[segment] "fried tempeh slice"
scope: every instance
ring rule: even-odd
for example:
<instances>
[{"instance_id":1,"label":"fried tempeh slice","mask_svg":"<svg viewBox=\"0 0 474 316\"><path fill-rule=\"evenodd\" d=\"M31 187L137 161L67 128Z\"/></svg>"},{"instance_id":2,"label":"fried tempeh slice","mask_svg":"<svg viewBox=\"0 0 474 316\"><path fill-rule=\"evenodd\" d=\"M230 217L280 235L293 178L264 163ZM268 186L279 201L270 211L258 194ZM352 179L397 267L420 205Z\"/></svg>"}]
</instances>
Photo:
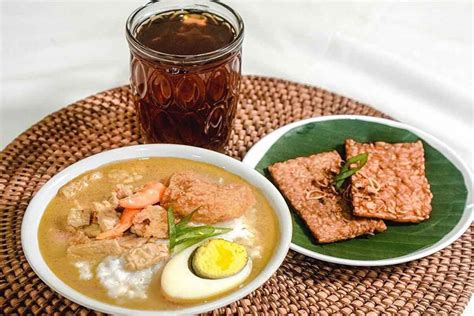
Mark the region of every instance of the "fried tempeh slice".
<instances>
[{"instance_id":1,"label":"fried tempeh slice","mask_svg":"<svg viewBox=\"0 0 474 316\"><path fill-rule=\"evenodd\" d=\"M429 184L425 175L424 151L422 142L389 144L385 142L365 143L359 143L349 138L345 144L347 159L364 152L369 153L367 163L361 170L351 177L352 184L351 189L353 206L355 215L363 217L377 218L399 222L408 222L417 223L429 218L432 209L431 204L432 195Z\"/></svg>"},{"instance_id":2,"label":"fried tempeh slice","mask_svg":"<svg viewBox=\"0 0 474 316\"><path fill-rule=\"evenodd\" d=\"M318 154L307 157L301 157L283 162L273 164L268 168L276 184L289 201L299 215L306 223L315 238L321 243L328 243L352 238L361 235L384 231L386 227L383 221L371 219L357 218L352 215L350 205L333 187L333 178L340 170L341 158L337 151L332 151Z\"/></svg>"}]
</instances>

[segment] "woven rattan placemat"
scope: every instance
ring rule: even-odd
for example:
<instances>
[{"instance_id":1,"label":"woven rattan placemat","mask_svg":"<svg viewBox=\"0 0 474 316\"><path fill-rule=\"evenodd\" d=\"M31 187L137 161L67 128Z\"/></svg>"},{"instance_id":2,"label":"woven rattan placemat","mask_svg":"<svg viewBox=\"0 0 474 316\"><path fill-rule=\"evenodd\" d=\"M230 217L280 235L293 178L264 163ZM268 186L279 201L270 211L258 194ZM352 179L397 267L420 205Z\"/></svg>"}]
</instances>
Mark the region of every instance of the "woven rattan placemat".
<instances>
[{"instance_id":1,"label":"woven rattan placemat","mask_svg":"<svg viewBox=\"0 0 474 316\"><path fill-rule=\"evenodd\" d=\"M108 149L140 143L135 121L131 95L128 87L119 87L84 99L48 116L18 137L2 151L0 158L0 314L86 314L90 311L64 298L50 289L35 275L25 258L21 246L20 231L23 214L33 194L56 173L71 164L85 157ZM388 267L368 268L348 267L330 264L309 258L290 251L283 265L273 277L257 290L245 298L213 313L229 313L277 314L392 314L409 315L432 314L461 314L474 288L473 243L473 227L449 247L426 258L405 264ZM240 106L228 152L231 156L241 159L250 147L263 136L276 128L293 121L315 116L334 114L357 114L379 116L383 114L365 105L321 89L276 79L257 77L244 77Z\"/></svg>"}]
</instances>

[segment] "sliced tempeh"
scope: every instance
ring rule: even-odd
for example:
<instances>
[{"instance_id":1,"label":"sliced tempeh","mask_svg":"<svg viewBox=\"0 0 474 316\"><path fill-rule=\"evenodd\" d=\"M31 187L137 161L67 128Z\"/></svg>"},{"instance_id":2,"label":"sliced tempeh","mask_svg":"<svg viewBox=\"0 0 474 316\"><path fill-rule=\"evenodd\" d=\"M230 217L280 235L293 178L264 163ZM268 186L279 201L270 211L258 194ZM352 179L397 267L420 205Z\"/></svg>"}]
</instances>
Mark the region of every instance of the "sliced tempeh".
<instances>
[{"instance_id":1,"label":"sliced tempeh","mask_svg":"<svg viewBox=\"0 0 474 316\"><path fill-rule=\"evenodd\" d=\"M345 145L348 159L354 156L365 152L369 154L367 163L361 170L351 177L351 190L355 216L377 218L399 222L410 222L417 223L429 218L431 211L431 203L432 195L429 184L425 175L424 151L422 142L389 144L385 142L365 143L358 143L351 139L347 139Z\"/></svg>"},{"instance_id":2,"label":"sliced tempeh","mask_svg":"<svg viewBox=\"0 0 474 316\"><path fill-rule=\"evenodd\" d=\"M306 223L315 238L321 243L328 243L352 238L361 235L384 231L386 227L384 221L354 217L351 212L351 206L332 186L333 178L340 170L341 158L337 151L332 151L318 154L307 157L301 157L272 165L268 168L276 184L292 205L295 210Z\"/></svg>"}]
</instances>

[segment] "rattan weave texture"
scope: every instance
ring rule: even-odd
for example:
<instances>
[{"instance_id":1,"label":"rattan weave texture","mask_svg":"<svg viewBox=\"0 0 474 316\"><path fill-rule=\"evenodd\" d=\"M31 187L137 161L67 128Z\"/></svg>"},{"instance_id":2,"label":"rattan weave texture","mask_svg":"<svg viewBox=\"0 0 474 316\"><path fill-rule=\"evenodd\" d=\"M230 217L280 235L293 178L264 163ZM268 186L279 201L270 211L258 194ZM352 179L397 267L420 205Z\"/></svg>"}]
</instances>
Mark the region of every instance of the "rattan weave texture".
<instances>
[{"instance_id":1,"label":"rattan weave texture","mask_svg":"<svg viewBox=\"0 0 474 316\"><path fill-rule=\"evenodd\" d=\"M109 149L140 143L140 136L136 127L131 94L128 87L124 86L100 93L77 102L48 116L19 136L0 153L0 314L55 314L59 315L78 314L85 315L91 312L54 292L38 278L27 263L21 248L20 231L23 214L31 198L38 189L55 174L67 166L87 156ZM274 276L261 287L247 297L224 308L214 311L214 314L316 314L320 315L339 314L375 315L380 314L418 315L425 314L451 315L461 313L474 289L473 241L474 231L471 227L462 237L449 247L426 258L405 264L388 267L368 268L348 267L324 263L290 251L283 265ZM246 76L243 81L239 108L227 154L241 159L250 147L264 135L285 124L308 117L335 114L357 114L379 116L383 114L365 105L322 89L271 78Z\"/></svg>"}]
</instances>

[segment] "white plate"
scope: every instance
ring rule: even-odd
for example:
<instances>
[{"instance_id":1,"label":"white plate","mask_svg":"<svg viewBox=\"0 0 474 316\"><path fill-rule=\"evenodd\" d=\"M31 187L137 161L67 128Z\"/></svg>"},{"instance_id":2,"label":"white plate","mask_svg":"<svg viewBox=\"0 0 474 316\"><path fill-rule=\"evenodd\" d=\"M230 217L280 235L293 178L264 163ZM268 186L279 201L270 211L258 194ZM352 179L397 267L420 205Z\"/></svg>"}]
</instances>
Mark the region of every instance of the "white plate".
<instances>
[{"instance_id":1,"label":"white plate","mask_svg":"<svg viewBox=\"0 0 474 316\"><path fill-rule=\"evenodd\" d=\"M315 122L346 119L364 121L377 123L407 130L415 134L440 152L456 166L460 170L463 175L468 192L466 206L463 215L455 227L439 241L428 247L412 252L411 254L393 258L378 260L357 260L335 257L318 253L292 243L290 248L300 253L313 258L328 262L347 265L360 266L380 266L398 264L418 259L434 253L448 246L463 234L471 224L474 218L473 209L473 202L472 185L473 181L472 173L455 152L442 142L433 136L414 127L405 124L390 120L366 116L348 115L335 115L312 118L299 121L286 125L274 131L263 138L251 148L244 158L243 162L254 168L274 143L287 132L296 127Z\"/></svg>"},{"instance_id":2,"label":"white plate","mask_svg":"<svg viewBox=\"0 0 474 316\"><path fill-rule=\"evenodd\" d=\"M228 156L200 148L180 145L158 144L132 146L116 149L97 154L75 163L62 171L49 180L39 191L30 202L23 219L21 233L22 246L26 257L32 268L45 283L60 294L79 304L98 311L111 314L156 315L193 314L206 312L229 304L249 294L269 279L282 263L288 251L292 233L291 218L289 210L285 201L277 189L263 176L251 168ZM218 166L230 172L238 175L259 189L269 202L276 214L279 222L279 241L272 257L262 272L253 280L244 286L219 299L203 304L185 308L175 311L157 311L129 309L101 302L82 294L68 286L51 271L42 257L37 237L40 220L48 204L62 186L72 179L89 170L95 169L105 164L117 161L145 157L174 157L190 159Z\"/></svg>"}]
</instances>

